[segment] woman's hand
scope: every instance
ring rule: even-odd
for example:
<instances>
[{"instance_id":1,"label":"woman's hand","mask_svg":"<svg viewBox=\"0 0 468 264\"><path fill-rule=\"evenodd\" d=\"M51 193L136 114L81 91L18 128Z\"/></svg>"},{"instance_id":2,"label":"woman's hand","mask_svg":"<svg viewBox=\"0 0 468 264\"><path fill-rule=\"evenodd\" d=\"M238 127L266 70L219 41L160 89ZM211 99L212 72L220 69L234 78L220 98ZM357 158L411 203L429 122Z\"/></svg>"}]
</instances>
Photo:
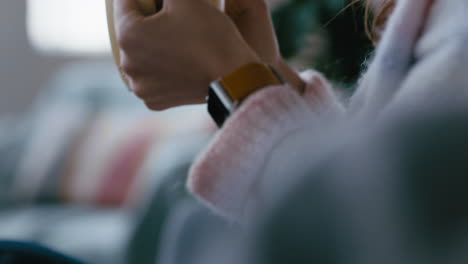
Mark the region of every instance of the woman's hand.
<instances>
[{"instance_id":1,"label":"woman's hand","mask_svg":"<svg viewBox=\"0 0 468 264\"><path fill-rule=\"evenodd\" d=\"M128 79L131 88L137 96L141 98L150 109L161 110L180 105L202 103L207 94L209 83L245 64L261 61L260 59L243 38L229 17L215 8L207 0L165 0L163 9L158 13L149 17L145 17L140 10L136 0L116 0L115 6L117 39L121 48L121 66Z\"/></svg>"}]
</instances>

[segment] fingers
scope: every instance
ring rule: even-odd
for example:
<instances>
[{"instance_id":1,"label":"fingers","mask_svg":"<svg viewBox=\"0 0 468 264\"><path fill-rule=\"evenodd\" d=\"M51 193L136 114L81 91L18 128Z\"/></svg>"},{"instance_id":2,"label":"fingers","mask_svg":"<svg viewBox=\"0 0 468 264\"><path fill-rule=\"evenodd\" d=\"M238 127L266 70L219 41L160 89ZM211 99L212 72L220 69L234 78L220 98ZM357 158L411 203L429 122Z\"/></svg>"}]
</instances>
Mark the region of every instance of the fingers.
<instances>
[{"instance_id":1,"label":"fingers","mask_svg":"<svg viewBox=\"0 0 468 264\"><path fill-rule=\"evenodd\" d=\"M149 26L145 17L152 12L154 18L159 21L159 14L155 15L157 7L158 0L107 0L110 1L114 1L114 6L116 37L116 41L121 51L125 53L144 53L145 51L141 49L144 48L145 38L148 34L154 35L158 28L156 23L151 23ZM122 64L123 59L121 59Z\"/></svg>"},{"instance_id":2,"label":"fingers","mask_svg":"<svg viewBox=\"0 0 468 264\"><path fill-rule=\"evenodd\" d=\"M369 87L369 91L366 101L368 107L373 108L371 111L384 107L392 98L399 88L411 67L414 57L414 51L416 43L425 24L428 11L432 3L432 0L399 0L397 4L396 8L387 25L387 29L378 47L375 58L369 69L367 79Z\"/></svg>"}]
</instances>

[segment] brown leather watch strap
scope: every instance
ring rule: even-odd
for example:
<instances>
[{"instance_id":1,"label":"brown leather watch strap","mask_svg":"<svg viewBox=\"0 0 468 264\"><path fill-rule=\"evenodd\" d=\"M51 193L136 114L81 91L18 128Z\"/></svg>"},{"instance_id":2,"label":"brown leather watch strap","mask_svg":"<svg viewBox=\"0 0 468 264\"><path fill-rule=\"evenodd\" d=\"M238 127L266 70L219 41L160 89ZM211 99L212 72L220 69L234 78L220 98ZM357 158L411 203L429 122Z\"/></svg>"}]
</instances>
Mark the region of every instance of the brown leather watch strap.
<instances>
[{"instance_id":1,"label":"brown leather watch strap","mask_svg":"<svg viewBox=\"0 0 468 264\"><path fill-rule=\"evenodd\" d=\"M249 95L259 89L267 86L274 85L278 85L283 83L282 79L279 76L272 68L265 64L259 63L253 63L244 66L227 75L223 77L220 81L226 91L229 95L233 101L241 101Z\"/></svg>"}]
</instances>

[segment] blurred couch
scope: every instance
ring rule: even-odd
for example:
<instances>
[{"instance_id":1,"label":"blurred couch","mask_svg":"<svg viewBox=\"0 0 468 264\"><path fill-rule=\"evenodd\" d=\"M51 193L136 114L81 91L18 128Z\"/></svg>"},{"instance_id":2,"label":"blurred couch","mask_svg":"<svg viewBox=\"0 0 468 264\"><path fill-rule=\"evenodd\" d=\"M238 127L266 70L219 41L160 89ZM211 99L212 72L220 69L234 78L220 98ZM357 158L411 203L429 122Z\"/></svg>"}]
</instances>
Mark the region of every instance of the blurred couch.
<instances>
[{"instance_id":1,"label":"blurred couch","mask_svg":"<svg viewBox=\"0 0 468 264\"><path fill-rule=\"evenodd\" d=\"M191 106L158 113L151 112L124 87L112 63L81 63L70 65L59 72L26 114L19 116L0 117L0 226L0 240L8 239L37 242L92 263L154 263L159 256L160 239L172 211L190 204L198 210L203 210L185 190L185 179L192 159L208 140L215 129L202 106Z\"/></svg>"}]
</instances>

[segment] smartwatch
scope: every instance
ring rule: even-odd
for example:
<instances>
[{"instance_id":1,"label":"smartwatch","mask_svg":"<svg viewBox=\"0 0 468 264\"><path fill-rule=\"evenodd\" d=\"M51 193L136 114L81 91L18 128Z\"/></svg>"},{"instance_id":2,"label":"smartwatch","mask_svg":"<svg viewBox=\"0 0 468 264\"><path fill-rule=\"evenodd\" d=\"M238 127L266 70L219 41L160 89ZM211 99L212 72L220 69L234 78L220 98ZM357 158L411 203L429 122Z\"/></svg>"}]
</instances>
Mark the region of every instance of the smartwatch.
<instances>
[{"instance_id":1,"label":"smartwatch","mask_svg":"<svg viewBox=\"0 0 468 264\"><path fill-rule=\"evenodd\" d=\"M211 83L209 89L207 99L208 111L211 116L217 125L221 127L229 116L242 102L246 98L251 94L260 89L267 86L284 84L283 78L279 75L275 69L268 65L261 63L252 63L241 67L233 72Z\"/></svg>"}]
</instances>

